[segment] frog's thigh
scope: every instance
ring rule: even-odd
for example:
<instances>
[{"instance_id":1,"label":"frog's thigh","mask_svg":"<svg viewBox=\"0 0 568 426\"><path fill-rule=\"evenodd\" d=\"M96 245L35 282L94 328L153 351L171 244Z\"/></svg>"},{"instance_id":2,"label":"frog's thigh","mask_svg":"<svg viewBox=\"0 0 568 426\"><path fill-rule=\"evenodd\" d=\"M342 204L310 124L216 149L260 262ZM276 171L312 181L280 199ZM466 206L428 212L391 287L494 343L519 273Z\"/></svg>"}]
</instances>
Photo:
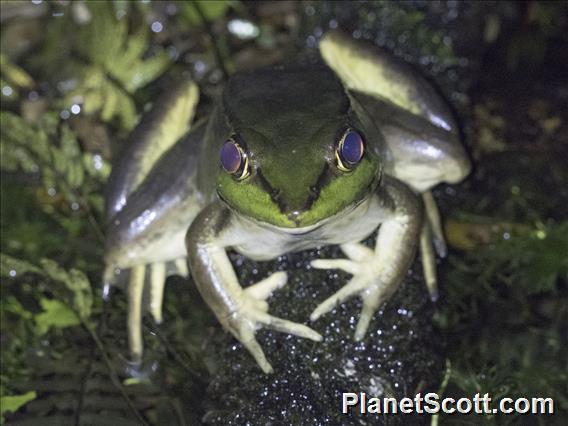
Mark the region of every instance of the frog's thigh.
<instances>
[{"instance_id":1,"label":"frog's thigh","mask_svg":"<svg viewBox=\"0 0 568 426\"><path fill-rule=\"evenodd\" d=\"M129 345L132 358L135 363L139 363L141 360L143 349L142 331L141 327L142 313L142 300L144 287L145 269L145 265L135 265L130 272L130 277L128 285L128 316L127 320L128 336Z\"/></svg>"}]
</instances>

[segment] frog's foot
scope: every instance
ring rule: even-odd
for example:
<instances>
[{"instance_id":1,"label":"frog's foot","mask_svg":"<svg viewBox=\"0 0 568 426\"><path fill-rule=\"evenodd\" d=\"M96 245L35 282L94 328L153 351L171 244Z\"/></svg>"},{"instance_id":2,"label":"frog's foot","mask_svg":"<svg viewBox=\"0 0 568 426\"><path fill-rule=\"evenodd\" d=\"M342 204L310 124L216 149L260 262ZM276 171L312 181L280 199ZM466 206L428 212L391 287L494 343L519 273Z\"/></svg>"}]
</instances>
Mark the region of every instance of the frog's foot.
<instances>
[{"instance_id":1,"label":"frog's foot","mask_svg":"<svg viewBox=\"0 0 568 426\"><path fill-rule=\"evenodd\" d=\"M255 331L263 327L317 341L322 341L322 336L307 326L272 316L268 312L268 304L266 300L274 290L281 288L287 282L287 274L283 272L276 272L269 277L252 286L242 290L238 309L230 314L225 321L226 326L230 331L243 345L255 359L263 372L268 373L273 371L272 367L267 360L261 347L254 337Z\"/></svg>"},{"instance_id":2,"label":"frog's foot","mask_svg":"<svg viewBox=\"0 0 568 426\"><path fill-rule=\"evenodd\" d=\"M377 265L373 250L359 243L341 244L342 251L347 255L349 259L328 259L314 260L311 264L314 268L323 269L340 269L354 276L344 287L317 306L311 315L309 320L314 321L348 299L357 295L362 298L363 306L361 314L354 337L358 341L363 339L371 320L379 306L389 298L397 286L385 286L380 278L380 271L385 269L384 265Z\"/></svg>"}]
</instances>

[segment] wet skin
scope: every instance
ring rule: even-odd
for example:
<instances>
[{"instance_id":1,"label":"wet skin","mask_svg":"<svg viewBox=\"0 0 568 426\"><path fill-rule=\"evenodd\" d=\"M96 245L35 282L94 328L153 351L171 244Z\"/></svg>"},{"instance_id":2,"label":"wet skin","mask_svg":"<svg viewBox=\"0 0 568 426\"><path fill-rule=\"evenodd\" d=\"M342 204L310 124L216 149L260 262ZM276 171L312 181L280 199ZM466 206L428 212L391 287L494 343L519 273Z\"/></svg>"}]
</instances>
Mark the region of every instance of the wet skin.
<instances>
[{"instance_id":1,"label":"wet skin","mask_svg":"<svg viewBox=\"0 0 568 426\"><path fill-rule=\"evenodd\" d=\"M354 338L363 339L376 310L396 291L414 258L416 247L420 246L427 284L433 299L436 295L435 257L432 242L441 256L446 252L438 212L429 189L440 182L460 182L469 172L469 162L460 142L456 125L444 101L414 70L381 51L353 41L337 32L324 36L319 47L325 64L307 67L269 67L251 73L232 76L210 118L194 125L184 137L197 97L194 85L186 81L156 104L152 112L145 116L112 173L107 198L108 227L106 254L106 285L113 283L117 269L131 269L128 287L130 348L136 361L142 356L141 320L144 290L149 292L147 308L156 320L161 322L161 302L168 263L184 273L185 258L199 291L225 329L231 332L249 351L265 373L273 370L254 336L256 329L265 327L319 341L321 336L309 326L270 316L266 299L286 282L286 272L278 272L243 290L226 253L230 248L254 260L270 260L288 252L332 244L340 245L347 259L318 259L311 264L316 268L344 270L353 276L343 288L316 307L309 319L312 323L341 303L355 296L362 297L363 307ZM374 250L359 243L375 232L377 236Z\"/></svg>"}]
</instances>

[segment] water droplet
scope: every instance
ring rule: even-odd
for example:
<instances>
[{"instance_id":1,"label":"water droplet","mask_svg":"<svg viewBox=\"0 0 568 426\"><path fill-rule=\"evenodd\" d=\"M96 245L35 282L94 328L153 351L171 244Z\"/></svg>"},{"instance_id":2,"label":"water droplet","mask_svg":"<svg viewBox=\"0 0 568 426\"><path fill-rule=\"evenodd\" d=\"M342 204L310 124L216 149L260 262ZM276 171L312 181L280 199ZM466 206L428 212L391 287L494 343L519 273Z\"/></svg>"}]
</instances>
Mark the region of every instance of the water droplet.
<instances>
[{"instance_id":1,"label":"water droplet","mask_svg":"<svg viewBox=\"0 0 568 426\"><path fill-rule=\"evenodd\" d=\"M93 165L96 170L101 170L103 166L103 161L101 155L97 154L95 154L92 159L93 159Z\"/></svg>"},{"instance_id":2,"label":"water droplet","mask_svg":"<svg viewBox=\"0 0 568 426\"><path fill-rule=\"evenodd\" d=\"M151 25L151 29L154 33L158 33L162 31L163 29L163 24L159 21L153 21Z\"/></svg>"},{"instance_id":3,"label":"water droplet","mask_svg":"<svg viewBox=\"0 0 568 426\"><path fill-rule=\"evenodd\" d=\"M228 24L228 28L229 32L239 38L244 40L256 38L260 32L258 27L250 21L241 19L232 19Z\"/></svg>"}]
</instances>

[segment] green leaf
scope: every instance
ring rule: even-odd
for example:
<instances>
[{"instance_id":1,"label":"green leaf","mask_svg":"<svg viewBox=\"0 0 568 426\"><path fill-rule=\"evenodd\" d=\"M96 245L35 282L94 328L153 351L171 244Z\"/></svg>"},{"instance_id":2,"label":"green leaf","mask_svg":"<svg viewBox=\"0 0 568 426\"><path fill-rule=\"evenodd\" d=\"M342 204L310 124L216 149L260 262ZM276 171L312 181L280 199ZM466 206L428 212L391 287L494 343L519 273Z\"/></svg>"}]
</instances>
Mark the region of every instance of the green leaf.
<instances>
[{"instance_id":1,"label":"green leaf","mask_svg":"<svg viewBox=\"0 0 568 426\"><path fill-rule=\"evenodd\" d=\"M60 125L58 116L54 113L46 113L38 123L31 124L12 112L2 111L0 115L2 122L2 127L0 131L1 163L2 169L12 171L19 169L27 173L41 173L42 182L47 191L54 186L69 199L76 199L72 191L77 190L83 186L85 173L82 160L83 154L77 139L66 123Z\"/></svg>"},{"instance_id":2,"label":"green leaf","mask_svg":"<svg viewBox=\"0 0 568 426\"><path fill-rule=\"evenodd\" d=\"M30 401L35 399L37 396L35 391L30 391L26 393L21 395L4 395L0 396L0 415L4 415L5 413L18 411L17 410Z\"/></svg>"},{"instance_id":3,"label":"green leaf","mask_svg":"<svg viewBox=\"0 0 568 426\"><path fill-rule=\"evenodd\" d=\"M93 301L92 290L88 279L83 272L76 269L72 269L68 271L62 268L54 261L47 259L42 259L41 264L45 274L52 279L64 285L66 289L70 291L71 295L70 304L72 308L82 321L86 321L90 317Z\"/></svg>"},{"instance_id":4,"label":"green leaf","mask_svg":"<svg viewBox=\"0 0 568 426\"><path fill-rule=\"evenodd\" d=\"M9 277L13 278L19 275L27 273L31 273L42 274L42 270L29 262L19 259L13 257L0 252L0 276L5 277Z\"/></svg>"},{"instance_id":5,"label":"green leaf","mask_svg":"<svg viewBox=\"0 0 568 426\"><path fill-rule=\"evenodd\" d=\"M71 41L63 39L63 33L58 38L60 43L68 43L87 62L79 63L70 58L68 59L74 64L67 69L79 77L77 86L65 94L63 106L67 108L79 99L83 101L83 111L87 114L100 114L102 121L109 122L117 118L124 129L131 129L136 123L136 108L131 96L137 90L159 77L170 65L170 57L164 49L159 47L155 49L150 57L145 57L150 44L150 31L147 25L139 24L130 28L128 19L118 18L111 2L90 2L86 4L92 14L92 18L88 24L82 25L70 24L78 35Z\"/></svg>"},{"instance_id":6,"label":"green leaf","mask_svg":"<svg viewBox=\"0 0 568 426\"><path fill-rule=\"evenodd\" d=\"M19 88L26 89L31 89L35 85L34 81L30 75L25 71L21 68L11 62L6 55L0 53L0 71L3 77L12 84Z\"/></svg>"},{"instance_id":7,"label":"green leaf","mask_svg":"<svg viewBox=\"0 0 568 426\"><path fill-rule=\"evenodd\" d=\"M189 25L196 26L203 25L204 23L196 8L196 4L205 18L210 22L215 20L225 15L227 11L235 2L229 1L195 0L197 1L187 2L183 4L182 15Z\"/></svg>"},{"instance_id":8,"label":"green leaf","mask_svg":"<svg viewBox=\"0 0 568 426\"><path fill-rule=\"evenodd\" d=\"M69 299L69 305L81 320L85 321L90 317L93 301L93 296L91 286L87 277L82 271L75 269L66 270L58 265L55 261L48 259L40 259L41 269L25 261L16 259L10 256L0 253L0 257L2 269L2 276L11 276L9 272L15 270L17 274L32 273L39 274L45 276L58 283L63 284L63 288L67 291L70 297L65 297L66 292L62 292L64 296L63 299ZM54 292L59 293L57 287ZM49 306L51 309L55 306Z\"/></svg>"},{"instance_id":9,"label":"green leaf","mask_svg":"<svg viewBox=\"0 0 568 426\"><path fill-rule=\"evenodd\" d=\"M79 318L73 310L64 303L58 300L42 298L40 302L43 312L39 314L35 315L34 319L36 324L36 330L39 335L44 335L51 327L62 328L79 325L81 322Z\"/></svg>"},{"instance_id":10,"label":"green leaf","mask_svg":"<svg viewBox=\"0 0 568 426\"><path fill-rule=\"evenodd\" d=\"M4 297L2 301L2 309L15 315L25 320L32 320L34 315L34 314L25 308L15 296L9 295L11 296Z\"/></svg>"}]
</instances>

